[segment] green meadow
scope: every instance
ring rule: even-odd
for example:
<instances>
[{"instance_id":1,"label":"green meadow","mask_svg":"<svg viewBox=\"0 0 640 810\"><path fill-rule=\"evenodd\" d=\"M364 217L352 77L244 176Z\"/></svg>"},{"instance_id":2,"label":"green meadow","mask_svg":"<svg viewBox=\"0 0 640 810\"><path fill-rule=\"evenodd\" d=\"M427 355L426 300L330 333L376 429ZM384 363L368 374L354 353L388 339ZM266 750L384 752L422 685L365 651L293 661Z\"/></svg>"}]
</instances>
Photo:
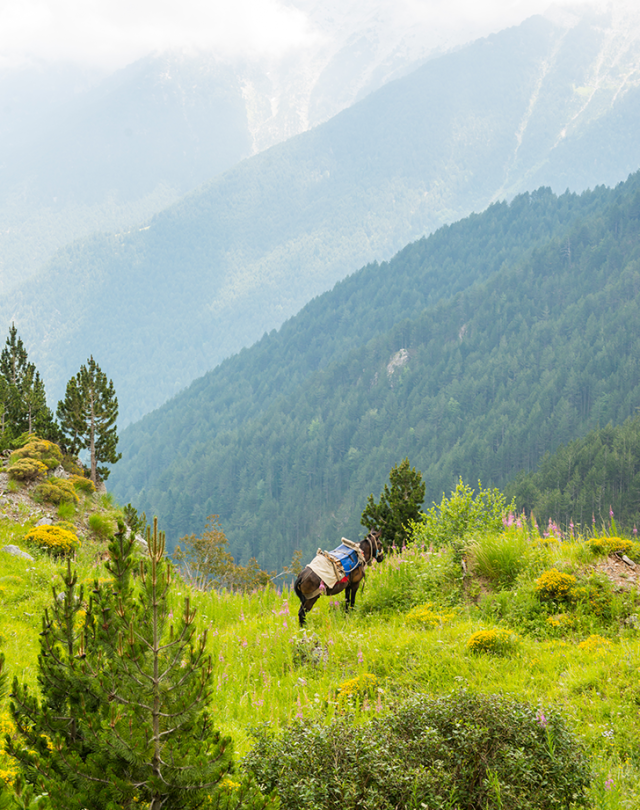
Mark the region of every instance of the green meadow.
<instances>
[{"instance_id":1,"label":"green meadow","mask_svg":"<svg viewBox=\"0 0 640 810\"><path fill-rule=\"evenodd\" d=\"M352 614L345 614L340 597L322 597L310 613L305 630L298 629L298 599L280 578L264 589L247 594L194 590L178 577L171 594L173 613L181 612L186 596L196 608L198 628L207 631L207 644L214 663L214 686L211 710L219 728L233 737L238 761L252 749L252 730L266 725L277 734L298 722L318 727L348 712L356 725L381 716L413 693L441 696L462 692L505 695L531 704L543 715L560 714L587 751L592 772L588 803L591 808L640 808L640 602L637 570L620 558L640 562L640 544L614 537L543 537L530 527L513 525L501 532L480 534L434 550L420 527L408 548L393 550L382 563L371 568ZM52 586L61 588L61 561L25 544L24 536L32 523L0 520L0 546L16 544L33 554L34 562L0 553L0 642L9 675L36 685L38 642L42 612L52 599ZM92 535L75 552L74 564L87 592L95 578L106 578L103 559L104 542ZM11 784L16 770L6 754L0 754L0 779ZM13 733L6 699L0 718L2 732Z\"/></svg>"}]
</instances>

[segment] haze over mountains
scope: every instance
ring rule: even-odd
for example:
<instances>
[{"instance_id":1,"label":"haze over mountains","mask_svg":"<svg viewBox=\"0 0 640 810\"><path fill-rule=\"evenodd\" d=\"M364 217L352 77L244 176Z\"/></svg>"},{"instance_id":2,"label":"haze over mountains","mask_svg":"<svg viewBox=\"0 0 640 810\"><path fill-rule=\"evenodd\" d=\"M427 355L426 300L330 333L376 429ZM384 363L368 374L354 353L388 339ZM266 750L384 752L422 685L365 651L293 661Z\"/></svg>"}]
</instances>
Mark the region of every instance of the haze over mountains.
<instances>
[{"instance_id":1,"label":"haze over mountains","mask_svg":"<svg viewBox=\"0 0 640 810\"><path fill-rule=\"evenodd\" d=\"M409 71L435 49L463 41L464 30L446 33L384 3L306 3L297 3L310 29L303 44L265 53L175 48L146 55L112 73L103 65L35 62L0 71L0 248L0 292L5 292L39 268L57 248L95 231L125 231L248 156L319 124L391 79Z\"/></svg>"},{"instance_id":2,"label":"haze over mountains","mask_svg":"<svg viewBox=\"0 0 640 810\"><path fill-rule=\"evenodd\" d=\"M539 17L430 61L412 73L385 86L322 125L247 159L131 232L87 239L61 250L44 271L3 298L0 312L7 323L14 317L45 379L52 400L60 396L67 379L92 350L116 383L124 423L140 417L226 357L282 323L313 297L368 261L388 258L410 240L517 191L547 184L557 191L616 183L640 166L638 32L628 21L606 16L561 24ZM100 352L89 345L94 335Z\"/></svg>"}]
</instances>

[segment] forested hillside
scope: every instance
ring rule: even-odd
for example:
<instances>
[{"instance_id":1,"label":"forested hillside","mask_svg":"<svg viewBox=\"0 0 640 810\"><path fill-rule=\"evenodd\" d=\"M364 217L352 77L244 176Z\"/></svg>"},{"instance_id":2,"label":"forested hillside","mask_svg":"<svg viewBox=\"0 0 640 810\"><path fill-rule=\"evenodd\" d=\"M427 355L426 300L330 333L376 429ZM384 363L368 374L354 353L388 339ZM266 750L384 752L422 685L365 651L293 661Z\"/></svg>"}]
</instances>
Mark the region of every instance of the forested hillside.
<instances>
[{"instance_id":1,"label":"forested hillside","mask_svg":"<svg viewBox=\"0 0 640 810\"><path fill-rule=\"evenodd\" d=\"M629 531L633 525L635 535L640 514L640 416L636 414L621 425L608 425L590 432L585 436L560 446L554 453L546 453L535 472L520 475L506 487L507 498L514 497L519 508L535 515L540 526L546 525L549 519L561 522L564 527L574 525L576 531L594 526L597 531L612 517Z\"/></svg>"},{"instance_id":2,"label":"forested hillside","mask_svg":"<svg viewBox=\"0 0 640 810\"><path fill-rule=\"evenodd\" d=\"M0 314L6 321L15 319L55 399L60 396L63 382L85 357L88 335L95 335L117 389L124 422L142 416L227 357L284 322L312 298L369 261L387 259L408 242L516 192L543 184L560 191L617 182L640 166L637 43L634 33L623 37L606 19L586 20L568 29L538 17L431 61L404 78L392 82L324 124L241 163L130 233L95 237L62 250L42 275L3 299Z\"/></svg>"},{"instance_id":3,"label":"forested hillside","mask_svg":"<svg viewBox=\"0 0 640 810\"><path fill-rule=\"evenodd\" d=\"M520 470L531 471L543 454L601 424L621 422L634 412L640 391L637 373L640 327L637 315L640 286L640 175L612 192L602 190L584 197L585 214L543 244L501 263L468 274L472 285L457 294L455 287L441 289L450 299L430 302L428 265L406 263L407 284L396 300L406 300L409 316L310 375L294 388L286 389L305 362L268 370L282 395L260 414L247 391L268 402L270 388L258 377L236 378L236 386L223 386L211 400L212 412L227 396L230 414L238 387L246 421L221 417L214 435L208 426L205 391L215 374L193 386L190 393L167 406L167 415L185 414L177 431L161 411L130 431L126 441L131 461L123 461L117 476L118 494L150 513L161 515L172 539L201 527L207 514L219 512L235 553L243 560L254 554L263 565L283 561L302 545L306 553L342 535L356 537L367 494L380 491L391 466L406 456L423 472L427 483L427 504L451 488L459 475L471 483L481 477L484 485L503 485ZM463 222L406 251L395 260L398 264L452 234L454 255L457 236L465 235ZM484 215L495 226L498 212L517 218L518 207L536 206L536 196L520 198L512 207L493 208ZM286 326L291 335L290 353L314 332L292 322ZM377 322L377 313L354 309L353 332ZM251 357L268 356L265 342L240 355L237 362L251 368ZM362 271L362 279L374 274L397 280L394 263ZM389 289L382 284L378 306L394 309ZM469 257L482 255L482 242L468 240ZM410 307L422 294L427 305L419 314ZM145 469L165 468L157 479L146 479ZM339 302L341 289L358 283L355 276L332 293ZM222 379L233 377L231 361L219 371ZM281 357L285 331L272 341ZM311 342L312 367L323 356ZM558 213L573 199L568 195L556 202ZM542 191L538 204L555 200ZM542 221L552 221L550 205ZM443 253L436 264L448 266Z\"/></svg>"}]
</instances>

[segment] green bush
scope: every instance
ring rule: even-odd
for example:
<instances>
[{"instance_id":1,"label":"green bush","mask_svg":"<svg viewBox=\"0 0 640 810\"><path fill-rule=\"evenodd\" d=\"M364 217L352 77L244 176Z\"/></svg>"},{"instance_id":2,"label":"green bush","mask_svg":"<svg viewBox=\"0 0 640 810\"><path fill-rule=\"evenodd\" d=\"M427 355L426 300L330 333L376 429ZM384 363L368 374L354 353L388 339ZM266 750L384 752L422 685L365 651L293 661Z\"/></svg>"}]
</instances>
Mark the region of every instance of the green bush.
<instances>
[{"instance_id":1,"label":"green bush","mask_svg":"<svg viewBox=\"0 0 640 810\"><path fill-rule=\"evenodd\" d=\"M52 477L38 485L34 491L34 495L46 502L57 505L63 503L72 504L76 505L79 501L78 497L72 484L68 480Z\"/></svg>"},{"instance_id":2,"label":"green bush","mask_svg":"<svg viewBox=\"0 0 640 810\"><path fill-rule=\"evenodd\" d=\"M30 458L23 458L17 460L9 466L7 471L11 479L22 481L33 481L44 476L48 468L44 463L38 460Z\"/></svg>"},{"instance_id":3,"label":"green bush","mask_svg":"<svg viewBox=\"0 0 640 810\"><path fill-rule=\"evenodd\" d=\"M68 480L75 490L89 496L96 493L96 488L92 480L81 475L71 475Z\"/></svg>"},{"instance_id":4,"label":"green bush","mask_svg":"<svg viewBox=\"0 0 640 810\"><path fill-rule=\"evenodd\" d=\"M415 695L384 716L363 725L355 725L351 716L341 716L326 725L295 722L280 737L267 727L255 732L256 743L244 763L263 789L277 789L284 808L300 810L312 807L322 810L388 810L416 808L470 810L508 808L520 810L556 810L587 806L585 791L591 779L585 752L558 715L547 716L540 710L498 695L486 696L461 692L439 699Z\"/></svg>"},{"instance_id":5,"label":"green bush","mask_svg":"<svg viewBox=\"0 0 640 810\"><path fill-rule=\"evenodd\" d=\"M62 452L56 443L41 439L35 436L31 436L28 442L22 447L11 454L10 461L11 465L23 459L33 459L42 462L49 470L54 469L62 463Z\"/></svg>"},{"instance_id":6,"label":"green bush","mask_svg":"<svg viewBox=\"0 0 640 810\"><path fill-rule=\"evenodd\" d=\"M500 532L503 527L503 518L507 512L515 512L515 501L507 504L504 495L497 489L483 489L479 481L477 494L460 479L455 489L448 498L443 495L440 505L435 505L425 513L424 527L416 527L414 541L430 544L438 548L450 543L460 556L464 555L463 541L468 534L479 532Z\"/></svg>"},{"instance_id":7,"label":"green bush","mask_svg":"<svg viewBox=\"0 0 640 810\"><path fill-rule=\"evenodd\" d=\"M502 628L493 628L491 629L478 631L472 634L467 643L467 648L469 652L478 654L485 653L500 655L507 655L515 651L519 642L516 634L512 631Z\"/></svg>"}]
</instances>

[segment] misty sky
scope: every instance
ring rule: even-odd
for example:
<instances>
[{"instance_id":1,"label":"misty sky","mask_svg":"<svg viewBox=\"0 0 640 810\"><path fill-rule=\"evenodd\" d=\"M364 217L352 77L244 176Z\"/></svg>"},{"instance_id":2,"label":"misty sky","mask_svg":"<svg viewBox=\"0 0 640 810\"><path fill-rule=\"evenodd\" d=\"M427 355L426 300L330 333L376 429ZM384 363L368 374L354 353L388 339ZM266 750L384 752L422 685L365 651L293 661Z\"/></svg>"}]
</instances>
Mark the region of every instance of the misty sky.
<instances>
[{"instance_id":1,"label":"misty sky","mask_svg":"<svg viewBox=\"0 0 640 810\"><path fill-rule=\"evenodd\" d=\"M457 44L520 22L531 14L545 12L551 0L294 0L288 3L277 0L112 0L0 0L0 66L11 67L35 61L69 61L102 68L118 68L152 51L173 48L213 49L225 56L280 56L290 50L311 47L360 16L366 19L376 16L391 27L415 24L434 40L428 46ZM585 0L589 4L602 5L606 0Z\"/></svg>"}]
</instances>

